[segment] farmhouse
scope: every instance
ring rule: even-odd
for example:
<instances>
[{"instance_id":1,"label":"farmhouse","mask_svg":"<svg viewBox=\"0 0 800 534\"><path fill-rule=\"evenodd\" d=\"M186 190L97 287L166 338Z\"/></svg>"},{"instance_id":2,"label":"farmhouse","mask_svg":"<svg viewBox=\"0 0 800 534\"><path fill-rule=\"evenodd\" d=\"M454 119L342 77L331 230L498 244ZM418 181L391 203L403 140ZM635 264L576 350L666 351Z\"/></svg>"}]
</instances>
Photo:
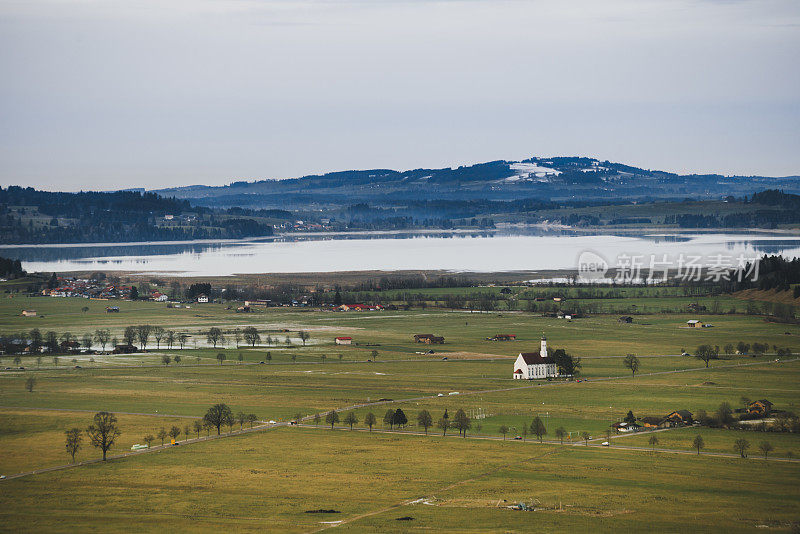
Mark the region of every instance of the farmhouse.
<instances>
[{"instance_id":1,"label":"farmhouse","mask_svg":"<svg viewBox=\"0 0 800 534\"><path fill-rule=\"evenodd\" d=\"M492 341L515 341L516 339L516 335L514 334L497 334L491 338L487 338L487 340Z\"/></svg>"},{"instance_id":2,"label":"farmhouse","mask_svg":"<svg viewBox=\"0 0 800 534\"><path fill-rule=\"evenodd\" d=\"M335 340L335 344L338 345L351 345L352 343L352 337L343 336L341 337L336 337Z\"/></svg>"},{"instance_id":3,"label":"farmhouse","mask_svg":"<svg viewBox=\"0 0 800 534\"><path fill-rule=\"evenodd\" d=\"M773 404L769 401L765 399L761 399L752 402L748 404L747 409L748 414L753 415L764 416L768 415L771 411Z\"/></svg>"},{"instance_id":4,"label":"farmhouse","mask_svg":"<svg viewBox=\"0 0 800 534\"><path fill-rule=\"evenodd\" d=\"M687 410L679 410L670 413L662 420L661 426L668 427L691 425L693 422L693 418L692 413Z\"/></svg>"},{"instance_id":5,"label":"farmhouse","mask_svg":"<svg viewBox=\"0 0 800 534\"><path fill-rule=\"evenodd\" d=\"M246 300L244 303L244 307L248 308L253 307L268 307L272 305L272 301L268 299L259 299L255 300Z\"/></svg>"},{"instance_id":6,"label":"farmhouse","mask_svg":"<svg viewBox=\"0 0 800 534\"><path fill-rule=\"evenodd\" d=\"M209 297L206 295L203 294L198 296L196 301L199 303L208 303L209 301Z\"/></svg>"},{"instance_id":7,"label":"farmhouse","mask_svg":"<svg viewBox=\"0 0 800 534\"><path fill-rule=\"evenodd\" d=\"M382 309L382 306L378 305L351 304L343 304L337 308L341 311L376 311Z\"/></svg>"},{"instance_id":8,"label":"farmhouse","mask_svg":"<svg viewBox=\"0 0 800 534\"><path fill-rule=\"evenodd\" d=\"M22 310L21 315L24 317L33 317L37 316L37 314L36 310Z\"/></svg>"},{"instance_id":9,"label":"farmhouse","mask_svg":"<svg viewBox=\"0 0 800 534\"><path fill-rule=\"evenodd\" d=\"M435 344L443 344L445 340L444 337L436 336L432 334L417 334L413 336L416 343Z\"/></svg>"},{"instance_id":10,"label":"farmhouse","mask_svg":"<svg viewBox=\"0 0 800 534\"><path fill-rule=\"evenodd\" d=\"M642 417L639 421L643 427L648 428L659 428L663 420L657 417L648 416L646 417Z\"/></svg>"},{"instance_id":11,"label":"farmhouse","mask_svg":"<svg viewBox=\"0 0 800 534\"><path fill-rule=\"evenodd\" d=\"M529 380L536 379L543 379L558 376L554 358L549 357L547 353L546 339L543 335L541 341L540 351L528 353L520 353L514 364L514 371L512 375L514 379L525 379Z\"/></svg>"},{"instance_id":12,"label":"farmhouse","mask_svg":"<svg viewBox=\"0 0 800 534\"><path fill-rule=\"evenodd\" d=\"M158 302L165 302L168 300L168 296L165 294L158 292L154 292L151 296L151 300Z\"/></svg>"},{"instance_id":13,"label":"farmhouse","mask_svg":"<svg viewBox=\"0 0 800 534\"><path fill-rule=\"evenodd\" d=\"M639 431L642 427L636 423L622 422L617 422L611 425L617 432L627 433L628 432L634 432Z\"/></svg>"}]
</instances>

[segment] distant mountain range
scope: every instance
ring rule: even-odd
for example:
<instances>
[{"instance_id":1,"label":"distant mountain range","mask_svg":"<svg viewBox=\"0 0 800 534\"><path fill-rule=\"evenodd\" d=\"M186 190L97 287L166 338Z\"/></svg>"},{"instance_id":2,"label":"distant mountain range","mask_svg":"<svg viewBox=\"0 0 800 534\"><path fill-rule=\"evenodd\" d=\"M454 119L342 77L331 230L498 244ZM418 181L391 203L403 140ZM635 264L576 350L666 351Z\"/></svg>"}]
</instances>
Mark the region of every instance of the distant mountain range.
<instances>
[{"instance_id":1,"label":"distant mountain range","mask_svg":"<svg viewBox=\"0 0 800 534\"><path fill-rule=\"evenodd\" d=\"M280 209L332 209L361 204L383 207L401 206L413 201L508 201L535 200L545 202L607 202L631 200L647 200L720 199L727 196L742 196L769 189L779 189L789 193L800 193L800 176L785 177L702 175L682 175L583 157L533 158L520 161L496 161L452 168L399 171L384 169L334 172L282 180L238 181L226 186L206 186L198 185L157 190L160 195L185 199L198 206Z\"/></svg>"}]
</instances>

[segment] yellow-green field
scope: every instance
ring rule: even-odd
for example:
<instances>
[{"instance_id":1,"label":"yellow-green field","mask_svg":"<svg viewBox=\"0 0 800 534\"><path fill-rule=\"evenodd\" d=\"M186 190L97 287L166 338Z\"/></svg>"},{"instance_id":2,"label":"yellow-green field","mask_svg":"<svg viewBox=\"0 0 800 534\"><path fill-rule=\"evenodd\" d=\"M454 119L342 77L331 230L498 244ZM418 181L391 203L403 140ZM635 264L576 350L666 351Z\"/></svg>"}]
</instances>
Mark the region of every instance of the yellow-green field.
<instances>
[{"instance_id":1,"label":"yellow-green field","mask_svg":"<svg viewBox=\"0 0 800 534\"><path fill-rule=\"evenodd\" d=\"M611 450L594 450L516 442L490 442L452 438L400 436L301 429L281 430L197 444L112 462L6 482L0 495L4 527L19 531L208 531L212 530L312 532L343 520L340 530L364 532L449 531L655 531L702 530L751 531L761 525L786 531L797 518L799 464L780 465L730 459L683 457ZM504 508L521 501L537 508L525 513ZM305 511L322 509L341 513L310 514Z\"/></svg>"},{"instance_id":2,"label":"yellow-green field","mask_svg":"<svg viewBox=\"0 0 800 534\"><path fill-rule=\"evenodd\" d=\"M800 328L742 315L704 316L714 328L683 329L687 315L637 315L633 324L620 325L616 316L602 315L570 322L524 313L466 313L432 309L353 314L276 308L243 315L216 303L172 310L161 304L120 302L120 314L105 314L106 301L17 297L0 300L0 332L19 332L33 328L77 334L108 327L118 337L126 325L153 324L194 335L184 350L148 345L148 353L128 355L61 355L57 366L49 356L0 357L0 474L7 475L69 463L63 432L72 427L87 428L95 411L117 412L122 435L109 454L120 454L162 427L190 425L215 402L277 423L342 409L336 429L285 426L118 459L0 481L0 531L158 531L269 530L309 532L328 527L358 532L428 530L461 531L687 531L750 531L759 527L789 532L800 518L800 434L697 428L658 431L660 453L648 452L650 434L616 436L611 447L599 446L611 424L631 410L637 416L663 416L678 409L715 411L723 401L740 408L742 397L771 400L778 410L800 413L800 363L795 356L734 356L705 363L679 354L702 343L718 345L759 342L800 352ZM536 350L543 331L551 347L561 347L582 358L581 381L512 381L512 358L520 351ZM434 428L422 437L415 416L425 408L438 420L446 409L451 416L461 407L474 417L466 440ZM263 343L255 347L207 347L201 331L216 325L227 331L250 325L258 327ZM538 415L548 428L544 443L512 440ZM401 407L411 422L401 433L385 433L384 411ZM412 333L443 334L447 344L431 346L412 343ZM703 434L707 453L725 453L728 457L686 454L696 434ZM743 436L752 444L748 459L735 458L732 442ZM622 363L625 354L639 354L642 367L634 378ZM503 343L484 341L495 333L517 333L520 341ZM343 419L351 410L358 417L357 432L347 431ZM101 456L85 440L78 461ZM376 432L366 432L363 420L370 411L377 416ZM351 335L358 346L334 346L336 335ZM757 445L767 439L773 447L769 460L762 459ZM573 434L562 447L554 439L558 426ZM163 355L181 356L181 364L160 365ZM18 312L31 307L45 317L21 318ZM506 507L521 501L537 511L514 511ZM301 329L312 334L305 348L296 333ZM580 432L592 435L592 447L581 446ZM316 509L333 509L342 513L305 514ZM502 424L510 428L506 442L498 432ZM24 387L29 376L36 380L32 393ZM214 357L222 351L227 359L221 366ZM266 347L267 334L280 342Z\"/></svg>"}]
</instances>

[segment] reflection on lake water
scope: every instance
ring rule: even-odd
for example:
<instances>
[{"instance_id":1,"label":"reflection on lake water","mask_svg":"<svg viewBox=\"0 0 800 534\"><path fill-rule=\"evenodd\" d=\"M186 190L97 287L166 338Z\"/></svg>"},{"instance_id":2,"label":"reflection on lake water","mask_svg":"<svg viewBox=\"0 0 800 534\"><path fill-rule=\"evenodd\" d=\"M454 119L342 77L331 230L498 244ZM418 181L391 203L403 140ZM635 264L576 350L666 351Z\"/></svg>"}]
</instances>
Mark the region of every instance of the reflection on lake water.
<instances>
[{"instance_id":1,"label":"reflection on lake water","mask_svg":"<svg viewBox=\"0 0 800 534\"><path fill-rule=\"evenodd\" d=\"M585 235L569 231L516 233L429 233L355 234L281 237L265 239L233 241L17 246L0 246L0 256L22 259L24 268L30 271L75 271L114 270L153 273L177 272L187 275L230 275L240 273L361 271L366 270L440 270L485 272L529 270L575 269L579 255L587 249L601 255L613 266L618 256L643 256L646 266L651 255L675 259L680 255L704 257L704 264L714 255L755 257L767 253L800 258L800 237L736 234Z\"/></svg>"}]
</instances>

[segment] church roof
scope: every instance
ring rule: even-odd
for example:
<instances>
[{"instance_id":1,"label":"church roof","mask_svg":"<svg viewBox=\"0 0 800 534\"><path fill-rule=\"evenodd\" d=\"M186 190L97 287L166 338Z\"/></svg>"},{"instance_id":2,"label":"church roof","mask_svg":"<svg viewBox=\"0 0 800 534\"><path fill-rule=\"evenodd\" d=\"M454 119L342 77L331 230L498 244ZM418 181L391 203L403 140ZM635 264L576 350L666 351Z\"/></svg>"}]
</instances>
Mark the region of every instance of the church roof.
<instances>
[{"instance_id":1,"label":"church roof","mask_svg":"<svg viewBox=\"0 0 800 534\"><path fill-rule=\"evenodd\" d=\"M526 365L545 364L555 363L552 357L542 357L539 351L535 352L527 353L520 353L520 355L523 359Z\"/></svg>"}]
</instances>

